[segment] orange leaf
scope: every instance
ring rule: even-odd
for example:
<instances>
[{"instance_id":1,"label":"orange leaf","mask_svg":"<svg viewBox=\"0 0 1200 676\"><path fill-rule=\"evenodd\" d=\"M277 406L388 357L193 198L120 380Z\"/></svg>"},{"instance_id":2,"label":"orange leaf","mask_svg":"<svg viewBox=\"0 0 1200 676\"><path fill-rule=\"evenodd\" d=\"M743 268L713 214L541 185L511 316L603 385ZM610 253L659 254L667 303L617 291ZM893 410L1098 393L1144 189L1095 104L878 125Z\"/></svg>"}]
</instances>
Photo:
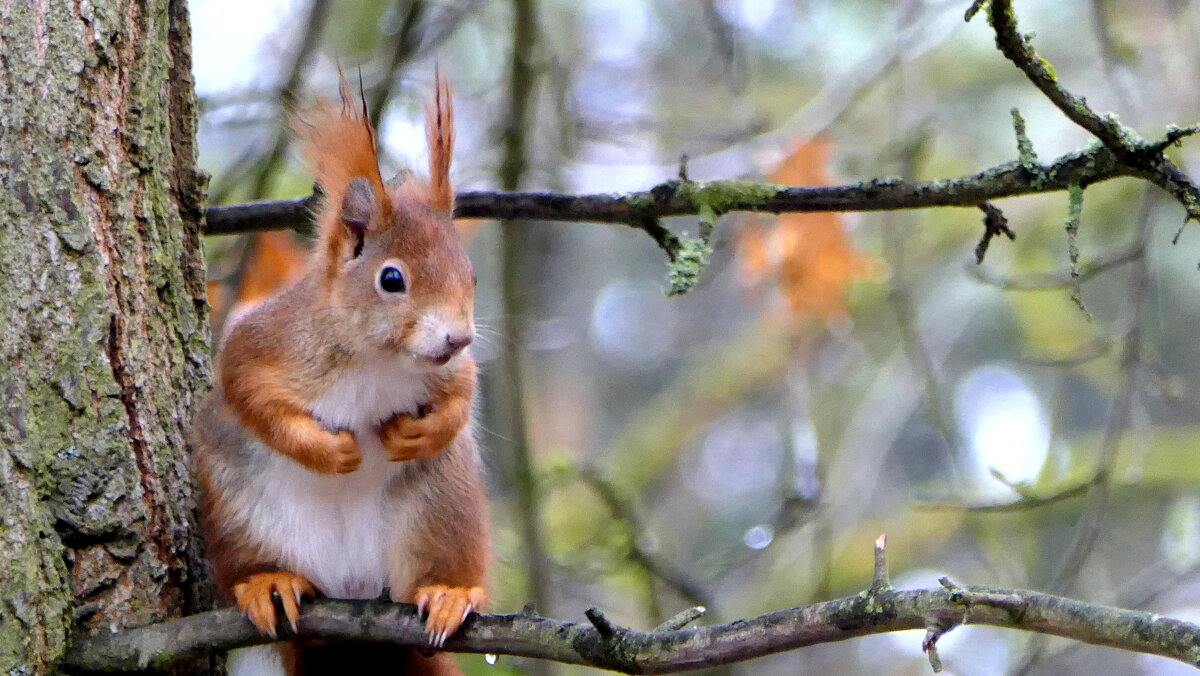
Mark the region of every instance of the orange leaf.
<instances>
[{"instance_id":1,"label":"orange leaf","mask_svg":"<svg viewBox=\"0 0 1200 676\"><path fill-rule=\"evenodd\" d=\"M795 316L815 316L827 320L846 314L845 292L850 283L857 279L878 277L878 262L855 251L845 233L843 215L833 212L812 213L787 213L773 218L759 217L746 224L740 235L741 276L747 284L757 287L773 279L790 313ZM826 169L831 148L829 141L818 138L801 144L769 178L776 183L791 185L827 185L831 183Z\"/></svg>"}]
</instances>

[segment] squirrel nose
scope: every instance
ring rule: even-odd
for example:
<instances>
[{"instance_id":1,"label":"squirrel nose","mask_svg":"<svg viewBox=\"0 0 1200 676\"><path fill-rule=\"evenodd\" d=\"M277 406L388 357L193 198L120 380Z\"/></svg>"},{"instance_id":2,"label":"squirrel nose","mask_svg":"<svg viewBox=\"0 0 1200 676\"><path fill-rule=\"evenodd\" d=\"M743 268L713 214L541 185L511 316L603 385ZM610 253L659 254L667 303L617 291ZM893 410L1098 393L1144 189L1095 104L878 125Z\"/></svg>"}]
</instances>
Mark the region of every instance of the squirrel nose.
<instances>
[{"instance_id":1,"label":"squirrel nose","mask_svg":"<svg viewBox=\"0 0 1200 676\"><path fill-rule=\"evenodd\" d=\"M445 338L445 342L447 349L451 352L456 352L468 346L473 340L473 336L468 333L463 334L447 334Z\"/></svg>"}]
</instances>

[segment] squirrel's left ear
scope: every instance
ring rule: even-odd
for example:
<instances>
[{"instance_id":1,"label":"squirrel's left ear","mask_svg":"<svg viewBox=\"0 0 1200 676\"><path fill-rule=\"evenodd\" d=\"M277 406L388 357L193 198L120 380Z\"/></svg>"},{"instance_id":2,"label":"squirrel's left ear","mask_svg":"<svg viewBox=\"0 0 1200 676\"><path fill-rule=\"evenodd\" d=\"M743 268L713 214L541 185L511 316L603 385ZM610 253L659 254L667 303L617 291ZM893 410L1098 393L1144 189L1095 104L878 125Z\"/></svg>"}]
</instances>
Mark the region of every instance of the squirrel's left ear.
<instances>
[{"instance_id":1,"label":"squirrel's left ear","mask_svg":"<svg viewBox=\"0 0 1200 676\"><path fill-rule=\"evenodd\" d=\"M353 244L352 258L356 258L361 254L366 231L372 227L370 221L376 205L376 196L370 181L364 177L354 177L348 184L339 209L339 218Z\"/></svg>"},{"instance_id":2,"label":"squirrel's left ear","mask_svg":"<svg viewBox=\"0 0 1200 676\"><path fill-rule=\"evenodd\" d=\"M426 103L426 131L429 156L429 197L430 205L434 210L452 214L454 206L454 196L449 174L454 141L453 105L449 86L442 76L439 67L435 72L435 93L433 99Z\"/></svg>"}]
</instances>

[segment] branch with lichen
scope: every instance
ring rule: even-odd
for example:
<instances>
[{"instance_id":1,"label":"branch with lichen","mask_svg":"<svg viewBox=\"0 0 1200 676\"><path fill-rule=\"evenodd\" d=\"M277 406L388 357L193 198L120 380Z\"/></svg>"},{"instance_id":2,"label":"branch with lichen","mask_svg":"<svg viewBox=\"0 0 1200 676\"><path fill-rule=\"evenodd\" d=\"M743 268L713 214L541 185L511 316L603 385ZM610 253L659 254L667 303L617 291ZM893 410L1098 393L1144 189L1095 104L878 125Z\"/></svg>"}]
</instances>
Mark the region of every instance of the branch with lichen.
<instances>
[{"instance_id":1,"label":"branch with lichen","mask_svg":"<svg viewBox=\"0 0 1200 676\"><path fill-rule=\"evenodd\" d=\"M574 195L539 192L488 191L460 193L456 199L455 217L521 220L579 221L623 224L646 232L669 255L671 288L676 293L688 290L706 263L709 248L708 235L719 216L733 212L765 212L876 211L942 207L971 207L1000 198L1064 190L1073 185L1087 185L1125 176L1143 176L1139 169L1122 164L1111 150L1099 143L1082 150L1066 154L1043 166L1035 177L1018 161L1008 162L968 176L927 181L879 179L837 186L789 186L742 180L723 180L706 182L672 179L643 192ZM288 200L210 207L207 211L207 234L228 234L267 229L306 227L316 196ZM676 235L660 223L662 217L698 215L701 225L696 236Z\"/></svg>"},{"instance_id":2,"label":"branch with lichen","mask_svg":"<svg viewBox=\"0 0 1200 676\"><path fill-rule=\"evenodd\" d=\"M586 624L538 617L531 609L514 615L473 615L459 634L446 640L445 651L520 656L631 673L670 673L734 663L809 646L910 629L928 629L923 645L936 672L940 666L936 640L956 627L967 624L995 626L1069 638L1084 642L1173 658L1200 667L1200 625L1145 612L1108 607L1027 590L958 585L943 577L940 589L896 590L889 583L883 536L875 542L874 573L869 587L855 596L779 611L722 625L682 629L703 614L696 610L686 611L649 632L622 627L594 608L585 612ZM139 628L79 637L58 667L62 669L112 673L165 668L198 655L270 642L234 609L224 609ZM280 639L368 640L420 648L427 642L414 605L375 601L322 600L304 604L297 633L282 635Z\"/></svg>"}]
</instances>

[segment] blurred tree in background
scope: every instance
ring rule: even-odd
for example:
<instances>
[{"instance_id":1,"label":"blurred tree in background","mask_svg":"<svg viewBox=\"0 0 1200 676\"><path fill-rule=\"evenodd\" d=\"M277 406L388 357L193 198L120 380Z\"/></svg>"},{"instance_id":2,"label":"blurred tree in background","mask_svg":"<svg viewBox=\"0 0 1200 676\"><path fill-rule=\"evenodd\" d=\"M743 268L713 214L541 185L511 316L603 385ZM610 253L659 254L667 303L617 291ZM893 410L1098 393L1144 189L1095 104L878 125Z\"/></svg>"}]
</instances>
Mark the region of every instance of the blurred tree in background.
<instances>
[{"instance_id":1,"label":"blurred tree in background","mask_svg":"<svg viewBox=\"0 0 1200 676\"><path fill-rule=\"evenodd\" d=\"M1016 241L998 240L976 265L981 213L969 208L840 215L726 216L715 229L713 262L691 294L667 299L662 254L645 236L623 227L535 222L462 222L479 274L480 359L485 380L483 431L500 555L493 609L510 612L532 598L543 615L578 619L593 604L621 624L649 628L687 605L705 605L716 622L853 593L871 576L870 540L887 531L897 587L934 587L938 577L1044 590L1183 617L1200 617L1200 486L1197 327L1200 236L1191 226L1171 245L1184 213L1176 201L1139 180L1118 180L1087 188L1078 231L1080 304L1073 300L1064 192L1002 201ZM998 53L986 21L962 22L963 1L710 0L643 2L631 0L351 0L192 1L201 155L214 204L306 195L312 182L288 147L285 111L294 100L334 91L337 66L360 74L388 169L422 165L421 106L437 61L454 86L460 127L455 169L459 189L538 189L580 193L646 189L678 174L683 154L690 179L761 178L804 186L890 176L927 179L968 174L1018 157L1010 109L1020 108L1034 151L1048 159L1091 142ZM1200 119L1200 5L1179 0L1060 2L1024 0L1021 22L1069 88L1147 134ZM941 651L948 673L1167 673L1187 667L1156 658L1021 634L966 628L946 637ZM208 238L207 249L217 327L236 299L252 300L290 270L303 239L278 234ZM729 673L928 673L919 638L903 632L792 652L723 670ZM496 667L465 655L471 673L576 671L505 658ZM673 231L696 232L695 217L667 219ZM1184 145L1179 162L1194 165L1196 145Z\"/></svg>"}]
</instances>

